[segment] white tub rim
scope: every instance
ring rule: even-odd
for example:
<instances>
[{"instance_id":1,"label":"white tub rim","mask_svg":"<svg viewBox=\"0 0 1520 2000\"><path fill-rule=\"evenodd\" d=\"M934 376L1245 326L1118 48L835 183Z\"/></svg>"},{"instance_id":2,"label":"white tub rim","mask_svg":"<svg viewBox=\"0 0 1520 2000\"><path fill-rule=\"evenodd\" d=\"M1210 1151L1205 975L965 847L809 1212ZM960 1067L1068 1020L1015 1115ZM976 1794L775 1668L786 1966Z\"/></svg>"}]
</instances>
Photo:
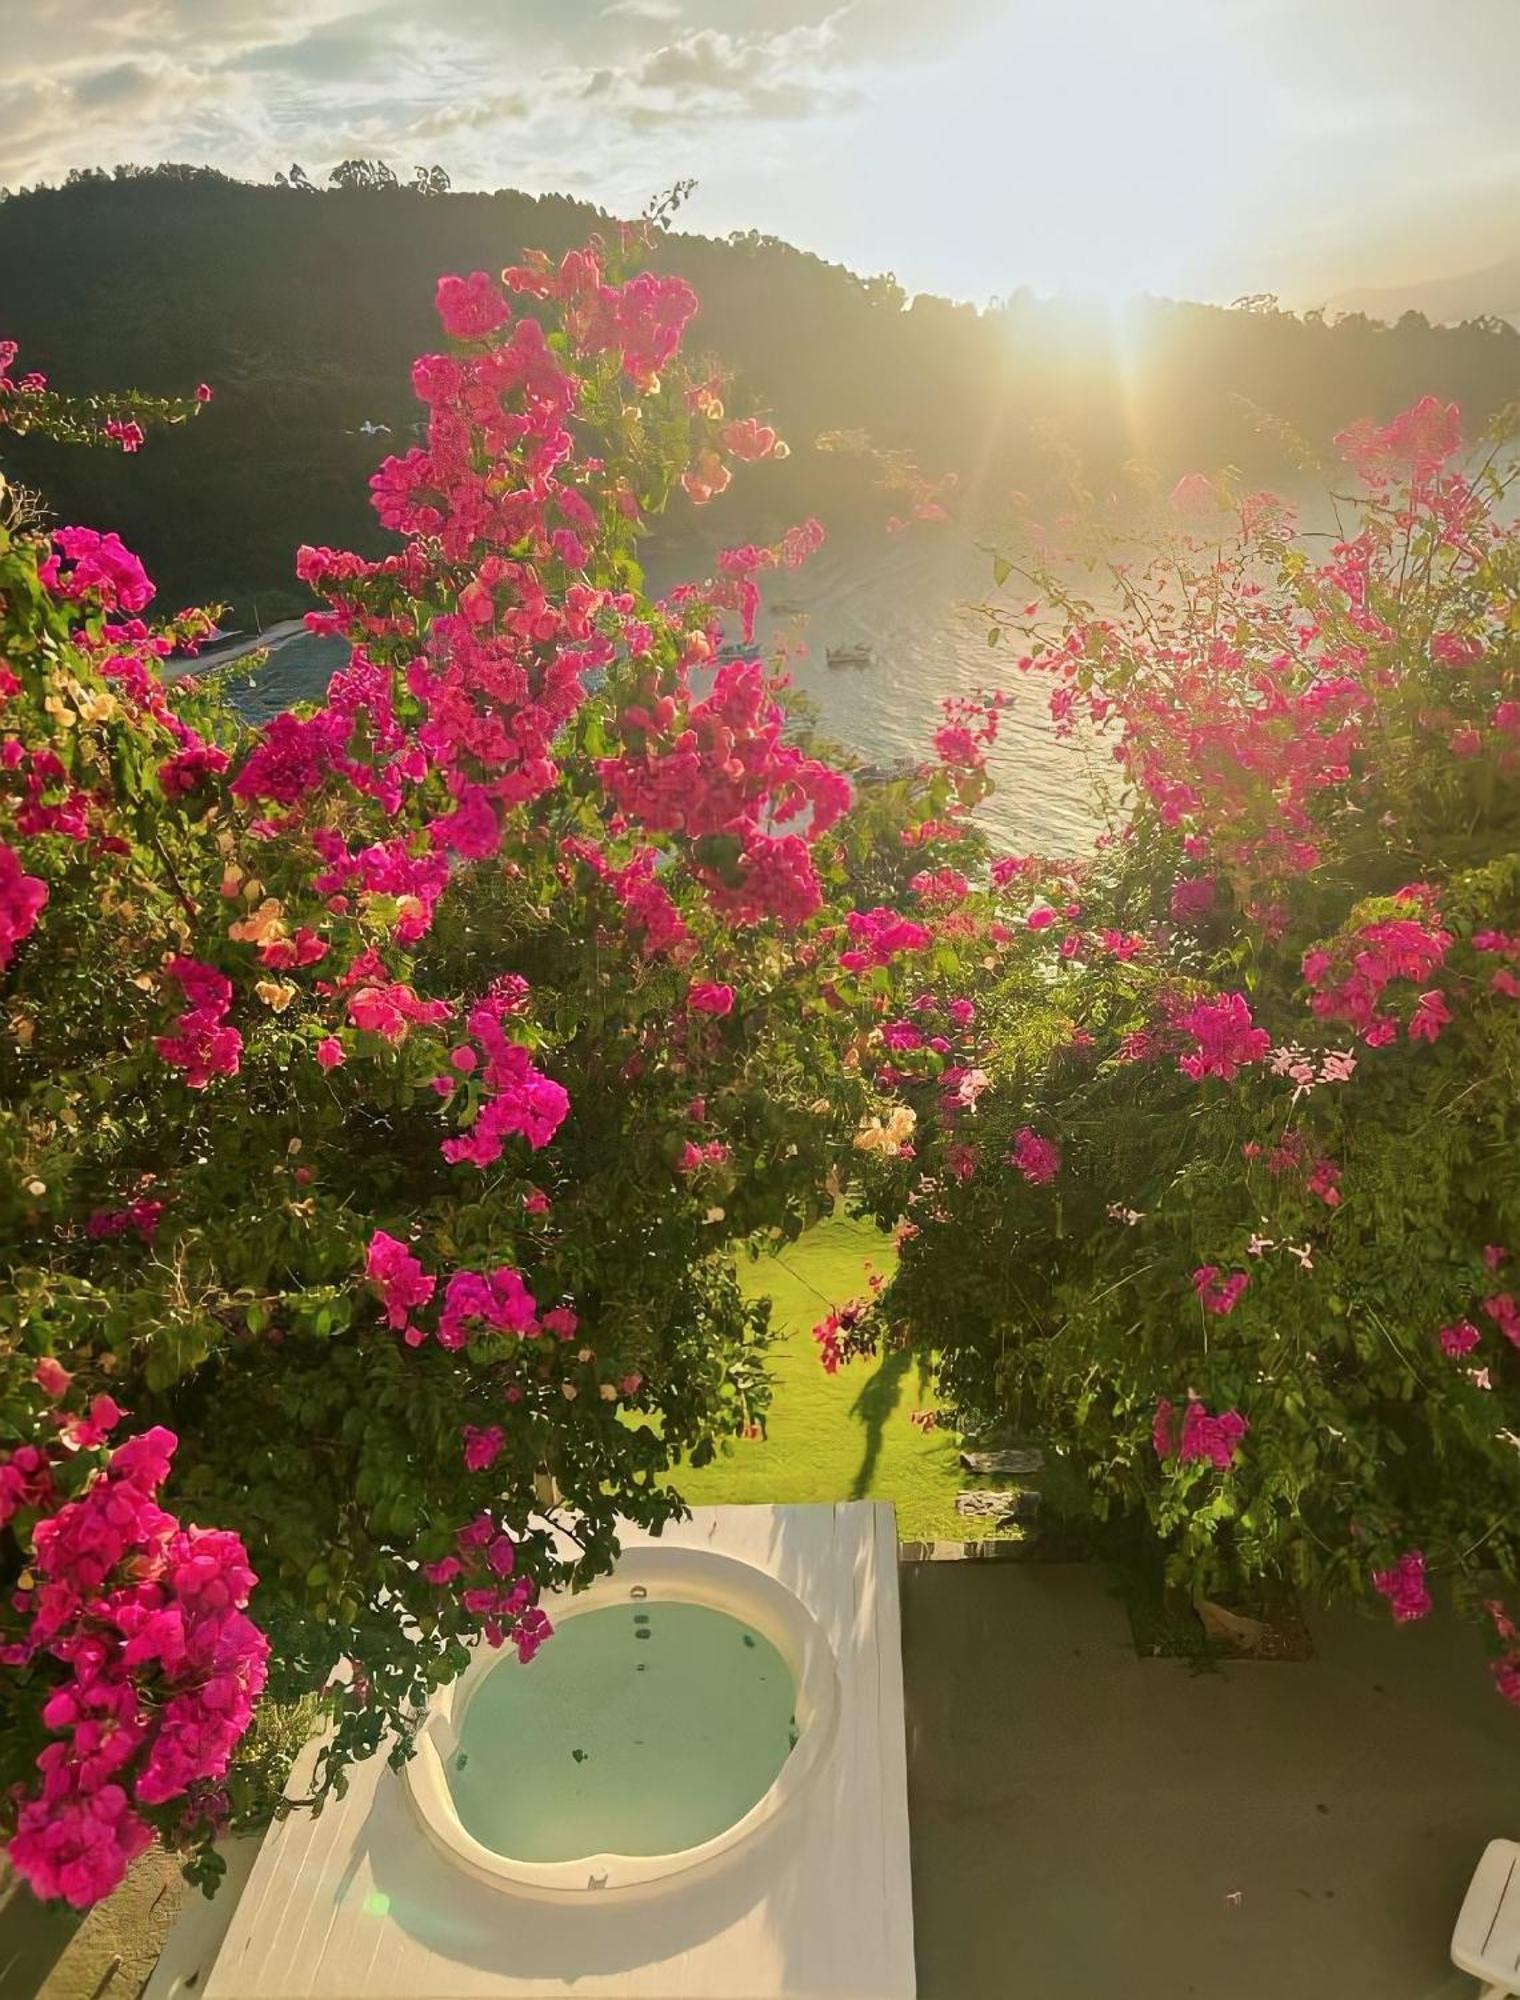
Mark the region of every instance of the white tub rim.
<instances>
[{"instance_id":1,"label":"white tub rim","mask_svg":"<svg viewBox=\"0 0 1520 2000\"><path fill-rule=\"evenodd\" d=\"M798 1740L764 1795L735 1824L694 1847L657 1855L594 1854L556 1862L533 1862L501 1854L469 1833L458 1817L446 1772L468 1706L486 1674L498 1667L512 1670L512 1656L480 1646L465 1671L435 1696L415 1740L405 1775L413 1806L426 1834L457 1867L499 1890L539 1900L649 1896L715 1871L774 1824L809 1786L835 1738L839 1703L838 1669L832 1652L812 1613L780 1579L748 1562L716 1552L654 1542L625 1549L612 1573L579 1592L546 1597L545 1608L556 1625L576 1616L632 1601L695 1603L741 1620L772 1643L793 1675Z\"/></svg>"}]
</instances>

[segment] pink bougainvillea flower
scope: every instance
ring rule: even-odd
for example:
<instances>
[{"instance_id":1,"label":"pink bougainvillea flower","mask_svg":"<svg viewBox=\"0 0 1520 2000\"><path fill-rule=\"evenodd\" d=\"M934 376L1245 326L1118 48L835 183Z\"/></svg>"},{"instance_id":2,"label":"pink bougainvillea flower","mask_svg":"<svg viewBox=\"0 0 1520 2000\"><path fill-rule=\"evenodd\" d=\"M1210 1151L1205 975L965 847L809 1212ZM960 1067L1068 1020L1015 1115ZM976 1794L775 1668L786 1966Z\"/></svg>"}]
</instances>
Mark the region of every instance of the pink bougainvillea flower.
<instances>
[{"instance_id":1,"label":"pink bougainvillea flower","mask_svg":"<svg viewBox=\"0 0 1520 2000\"><path fill-rule=\"evenodd\" d=\"M1209 915L1214 907L1216 887L1214 876L1182 877L1172 887L1169 900L1169 914L1176 923L1194 923Z\"/></svg>"},{"instance_id":2,"label":"pink bougainvillea flower","mask_svg":"<svg viewBox=\"0 0 1520 2000\"><path fill-rule=\"evenodd\" d=\"M900 954L926 950L933 943L933 932L924 925L899 916L886 908L876 907L871 910L849 912L845 925L852 942L849 948L839 954L839 962L847 971L862 972L874 966L888 966Z\"/></svg>"},{"instance_id":3,"label":"pink bougainvillea flower","mask_svg":"<svg viewBox=\"0 0 1520 2000\"><path fill-rule=\"evenodd\" d=\"M1203 1458L1221 1470L1229 1470L1249 1429L1248 1421L1234 1408L1215 1415L1209 1413L1201 1401L1190 1396L1183 1420L1177 1455L1180 1465Z\"/></svg>"},{"instance_id":4,"label":"pink bougainvillea flower","mask_svg":"<svg viewBox=\"0 0 1520 2000\"><path fill-rule=\"evenodd\" d=\"M1271 1033L1254 1025L1250 1007L1241 993L1231 993L1200 1001L1173 1016L1172 1027L1191 1039L1195 1047L1178 1058L1178 1068L1196 1081L1210 1076L1232 1081L1243 1067L1266 1060L1271 1048Z\"/></svg>"},{"instance_id":5,"label":"pink bougainvillea flower","mask_svg":"<svg viewBox=\"0 0 1520 2000\"><path fill-rule=\"evenodd\" d=\"M46 1356L39 1360L33 1372L33 1379L51 1401L56 1401L66 1394L73 1378L71 1372L65 1369L55 1357Z\"/></svg>"},{"instance_id":6,"label":"pink bougainvillea flower","mask_svg":"<svg viewBox=\"0 0 1520 2000\"><path fill-rule=\"evenodd\" d=\"M970 882L961 871L949 867L919 871L909 881L909 890L924 902L941 906L951 906L963 902L970 893Z\"/></svg>"},{"instance_id":7,"label":"pink bougainvillea flower","mask_svg":"<svg viewBox=\"0 0 1520 2000\"><path fill-rule=\"evenodd\" d=\"M36 1588L24 1595L25 1637L8 1653L14 1666L44 1656L67 1671L42 1708L41 1721L52 1737L35 1761L40 1780L31 1795L17 1787L19 1808L7 1858L36 1894L84 1907L113 1891L153 1833L142 1812L223 1777L265 1683L269 1643L242 1612L256 1579L236 1534L184 1526L154 1501L177 1443L172 1433L158 1428L125 1441L76 1498L36 1525L32 1540Z\"/></svg>"},{"instance_id":8,"label":"pink bougainvillea flower","mask_svg":"<svg viewBox=\"0 0 1520 2000\"><path fill-rule=\"evenodd\" d=\"M681 476L681 484L696 505L703 505L726 490L731 481L731 472L716 452L709 449L699 453L693 463Z\"/></svg>"},{"instance_id":9,"label":"pink bougainvillea flower","mask_svg":"<svg viewBox=\"0 0 1520 2000\"><path fill-rule=\"evenodd\" d=\"M1520 1303L1510 1292L1502 1292L1486 1298L1482 1303L1482 1310L1495 1324L1498 1329L1513 1346L1520 1349Z\"/></svg>"},{"instance_id":10,"label":"pink bougainvillea flower","mask_svg":"<svg viewBox=\"0 0 1520 2000\"><path fill-rule=\"evenodd\" d=\"M48 898L48 886L42 879L26 874L14 849L0 839L0 971L10 963L17 945L31 933Z\"/></svg>"},{"instance_id":11,"label":"pink bougainvillea flower","mask_svg":"<svg viewBox=\"0 0 1520 2000\"><path fill-rule=\"evenodd\" d=\"M1450 1009L1440 990L1432 989L1420 995L1414 1013L1409 1022L1408 1035L1411 1040L1421 1039L1434 1042L1451 1019Z\"/></svg>"},{"instance_id":12,"label":"pink bougainvillea flower","mask_svg":"<svg viewBox=\"0 0 1520 2000\"><path fill-rule=\"evenodd\" d=\"M497 283L486 272L477 270L466 277L446 275L439 279L436 292L436 306L445 331L451 338L463 341L477 341L501 326L510 316L510 309Z\"/></svg>"},{"instance_id":13,"label":"pink bougainvillea flower","mask_svg":"<svg viewBox=\"0 0 1520 2000\"><path fill-rule=\"evenodd\" d=\"M1250 1285L1249 1273L1235 1272L1222 1277L1217 1266L1207 1265L1195 1270L1192 1275L1193 1286L1206 1311L1219 1316L1228 1316Z\"/></svg>"},{"instance_id":14,"label":"pink bougainvillea flower","mask_svg":"<svg viewBox=\"0 0 1520 2000\"><path fill-rule=\"evenodd\" d=\"M0 1527L5 1527L21 1509L39 1509L51 1503L54 1495L51 1456L41 1446L22 1444L0 1458Z\"/></svg>"},{"instance_id":15,"label":"pink bougainvillea flower","mask_svg":"<svg viewBox=\"0 0 1520 2000\"><path fill-rule=\"evenodd\" d=\"M154 588L142 564L113 532L104 534L81 526L56 530L52 538L59 555L43 565L42 579L46 586L69 598L91 596L107 609L135 615L152 599ZM66 570L61 569L59 556L70 565Z\"/></svg>"},{"instance_id":16,"label":"pink bougainvillea flower","mask_svg":"<svg viewBox=\"0 0 1520 2000\"><path fill-rule=\"evenodd\" d=\"M530 1663L542 1646L552 1635L553 1627L546 1613L539 1606L532 1606L519 1617L513 1630L513 1641L520 1660L524 1664Z\"/></svg>"},{"instance_id":17,"label":"pink bougainvillea flower","mask_svg":"<svg viewBox=\"0 0 1520 2000\"><path fill-rule=\"evenodd\" d=\"M347 1004L350 1018L355 1027L377 1035L393 1045L400 1045L413 1025L433 1026L445 1022L453 1011L447 1001L422 1001L408 984L394 982L386 985L364 985L350 995Z\"/></svg>"},{"instance_id":18,"label":"pink bougainvillea flower","mask_svg":"<svg viewBox=\"0 0 1520 2000\"><path fill-rule=\"evenodd\" d=\"M394 1330L405 1329L412 1311L430 1300L436 1288L437 1278L426 1273L418 1259L397 1239L378 1229L372 1235L366 1254L365 1275L380 1293L390 1327Z\"/></svg>"},{"instance_id":19,"label":"pink bougainvillea flower","mask_svg":"<svg viewBox=\"0 0 1520 2000\"><path fill-rule=\"evenodd\" d=\"M1177 1444L1177 1430L1174 1405L1169 1399L1161 1398L1157 1403L1152 1422L1151 1433L1152 1446L1157 1457L1164 1460L1175 1452Z\"/></svg>"},{"instance_id":20,"label":"pink bougainvillea flower","mask_svg":"<svg viewBox=\"0 0 1520 2000\"><path fill-rule=\"evenodd\" d=\"M167 797L174 799L188 798L227 769L230 761L228 753L216 746L202 742L194 742L182 748L158 766L157 774L160 785Z\"/></svg>"},{"instance_id":21,"label":"pink bougainvillea flower","mask_svg":"<svg viewBox=\"0 0 1520 2000\"><path fill-rule=\"evenodd\" d=\"M1025 1180L1034 1185L1046 1185L1056 1178L1062 1163L1061 1149L1056 1142L1042 1137L1028 1127L1022 1127L1016 1135L1010 1161Z\"/></svg>"},{"instance_id":22,"label":"pink bougainvillea flower","mask_svg":"<svg viewBox=\"0 0 1520 2000\"><path fill-rule=\"evenodd\" d=\"M1460 411L1455 403L1443 404L1436 397L1427 395L1383 426L1364 418L1337 433L1334 442L1354 469L1373 486L1383 486L1396 476L1409 476L1417 485L1429 480L1461 447Z\"/></svg>"},{"instance_id":23,"label":"pink bougainvillea flower","mask_svg":"<svg viewBox=\"0 0 1520 2000\"><path fill-rule=\"evenodd\" d=\"M1480 1329L1470 1321L1464 1319L1444 1326L1439 1330L1438 1339L1443 1352L1449 1357L1459 1358L1470 1352L1479 1344L1481 1337Z\"/></svg>"},{"instance_id":24,"label":"pink bougainvillea flower","mask_svg":"<svg viewBox=\"0 0 1520 2000\"><path fill-rule=\"evenodd\" d=\"M119 443L125 453L136 453L145 441L145 433L139 424L132 420L110 419L103 424L102 433L106 438Z\"/></svg>"},{"instance_id":25,"label":"pink bougainvillea flower","mask_svg":"<svg viewBox=\"0 0 1520 2000\"><path fill-rule=\"evenodd\" d=\"M442 1141L441 1148L445 1160L485 1168L501 1157L506 1139L520 1134L535 1151L549 1144L570 1110L570 1099L563 1087L536 1068L526 1047L506 1040L496 1023L477 1009L471 1016L471 1028L487 1049L487 1061L479 1076L485 1095L465 1136Z\"/></svg>"},{"instance_id":26,"label":"pink bougainvillea flower","mask_svg":"<svg viewBox=\"0 0 1520 2000\"><path fill-rule=\"evenodd\" d=\"M840 1367L858 1356L875 1352L876 1335L869 1317L869 1301L856 1299L831 1310L827 1316L813 1327L812 1335L820 1350L820 1360L825 1372L830 1375L837 1373Z\"/></svg>"},{"instance_id":27,"label":"pink bougainvillea flower","mask_svg":"<svg viewBox=\"0 0 1520 2000\"><path fill-rule=\"evenodd\" d=\"M123 1412L111 1395L102 1393L93 1398L85 1414L63 1420L63 1436L70 1445L83 1450L94 1449L104 1442L107 1437L122 1421Z\"/></svg>"},{"instance_id":28,"label":"pink bougainvillea flower","mask_svg":"<svg viewBox=\"0 0 1520 2000\"><path fill-rule=\"evenodd\" d=\"M1180 1465L1203 1459L1221 1470L1229 1470L1249 1429L1248 1421L1234 1409L1212 1416L1201 1401L1190 1393L1179 1432L1174 1405L1165 1397L1158 1401L1152 1421L1151 1440L1156 1456L1164 1461L1175 1456Z\"/></svg>"},{"instance_id":29,"label":"pink bougainvillea flower","mask_svg":"<svg viewBox=\"0 0 1520 2000\"><path fill-rule=\"evenodd\" d=\"M233 1076L239 1073L243 1043L241 1032L225 1023L224 1017L233 1003L233 984L214 967L200 960L179 954L165 966L166 975L179 984L188 1005L175 1022L173 1032L154 1037L154 1046L167 1064L183 1071L188 1087L203 1091L216 1076Z\"/></svg>"},{"instance_id":30,"label":"pink bougainvillea flower","mask_svg":"<svg viewBox=\"0 0 1520 2000\"><path fill-rule=\"evenodd\" d=\"M472 1424L463 1427L464 1458L467 1469L473 1472L488 1470L500 1456L505 1446L505 1432L498 1426L477 1427Z\"/></svg>"},{"instance_id":31,"label":"pink bougainvillea flower","mask_svg":"<svg viewBox=\"0 0 1520 2000\"><path fill-rule=\"evenodd\" d=\"M1203 515L1217 513L1223 504L1219 490L1214 481L1205 473L1195 472L1179 479L1168 496L1168 504L1174 512L1183 515Z\"/></svg>"},{"instance_id":32,"label":"pink bougainvillea flower","mask_svg":"<svg viewBox=\"0 0 1520 2000\"><path fill-rule=\"evenodd\" d=\"M1433 1605L1425 1577L1426 1558L1421 1550L1411 1549L1404 1552L1393 1566L1372 1574L1373 1587L1389 1602L1394 1620L1400 1623L1419 1621L1431 1612Z\"/></svg>"},{"instance_id":33,"label":"pink bougainvillea flower","mask_svg":"<svg viewBox=\"0 0 1520 2000\"><path fill-rule=\"evenodd\" d=\"M444 1348L456 1349L465 1345L477 1331L517 1334L531 1333L537 1325L537 1303L518 1270L505 1264L486 1274L465 1270L455 1271L448 1280L438 1322L437 1339Z\"/></svg>"},{"instance_id":34,"label":"pink bougainvillea flower","mask_svg":"<svg viewBox=\"0 0 1520 2000\"><path fill-rule=\"evenodd\" d=\"M732 1011L736 990L730 985L711 982L699 982L693 984L688 991L688 1003L693 1010L719 1016L726 1016Z\"/></svg>"},{"instance_id":35,"label":"pink bougainvillea flower","mask_svg":"<svg viewBox=\"0 0 1520 2000\"><path fill-rule=\"evenodd\" d=\"M730 421L720 432L720 440L724 448L735 457L746 460L758 460L769 456L776 451L779 440L774 429L751 417Z\"/></svg>"}]
</instances>

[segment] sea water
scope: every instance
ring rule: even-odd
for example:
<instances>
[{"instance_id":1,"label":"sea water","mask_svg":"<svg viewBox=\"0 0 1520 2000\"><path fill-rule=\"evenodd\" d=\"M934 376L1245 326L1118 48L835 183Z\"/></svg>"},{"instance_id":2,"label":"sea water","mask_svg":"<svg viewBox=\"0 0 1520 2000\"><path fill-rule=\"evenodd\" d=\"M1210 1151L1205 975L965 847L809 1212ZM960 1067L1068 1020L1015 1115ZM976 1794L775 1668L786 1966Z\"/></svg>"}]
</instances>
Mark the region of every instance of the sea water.
<instances>
[{"instance_id":1,"label":"sea water","mask_svg":"<svg viewBox=\"0 0 1520 2000\"><path fill-rule=\"evenodd\" d=\"M875 765L930 759L943 696L1003 685L1012 699L990 767L999 789L975 813L996 847L1059 853L1087 853L1100 826L1092 802L1094 778L1110 764L1057 737L1048 713L1049 683L1017 674L1006 648L987 648L987 621L964 608L967 601L988 593L991 561L967 541L927 532L896 537L856 530L831 540L809 566L774 583L774 597L797 605L799 615L763 610L755 636L769 658L782 653L794 685L816 704L824 736ZM321 700L331 674L346 661L348 648L342 641L302 633L279 647L250 680L236 680L232 699L247 720L262 724L293 702ZM651 581L661 589L710 565L709 551L651 561ZM864 668L829 668L826 651L838 645L870 647L872 663ZM738 640L737 621L729 620L728 639Z\"/></svg>"},{"instance_id":2,"label":"sea water","mask_svg":"<svg viewBox=\"0 0 1520 2000\"><path fill-rule=\"evenodd\" d=\"M493 1851L518 1860L551 1864L609 1852L635 1856L672 1853L699 1845L732 1827L769 1790L797 1740L795 1681L780 1654L761 1634L727 1614L688 1602L632 1601L567 1617L529 1666L507 1656L485 1674L469 1702L447 1774L456 1810L465 1829Z\"/></svg>"}]
</instances>

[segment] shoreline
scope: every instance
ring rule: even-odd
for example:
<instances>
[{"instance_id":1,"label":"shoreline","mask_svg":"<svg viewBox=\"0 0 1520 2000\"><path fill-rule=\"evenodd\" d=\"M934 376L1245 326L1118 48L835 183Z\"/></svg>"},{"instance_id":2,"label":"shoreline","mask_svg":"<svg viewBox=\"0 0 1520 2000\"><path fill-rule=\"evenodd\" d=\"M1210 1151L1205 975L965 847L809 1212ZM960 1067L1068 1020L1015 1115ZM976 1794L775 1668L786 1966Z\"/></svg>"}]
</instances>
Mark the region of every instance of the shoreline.
<instances>
[{"instance_id":1,"label":"shoreline","mask_svg":"<svg viewBox=\"0 0 1520 2000\"><path fill-rule=\"evenodd\" d=\"M165 662L165 667L175 669L167 678L179 679L189 675L201 676L259 651L276 651L289 640L306 630L303 617L276 622L259 634L243 637L225 645L208 647L193 657L187 656Z\"/></svg>"}]
</instances>

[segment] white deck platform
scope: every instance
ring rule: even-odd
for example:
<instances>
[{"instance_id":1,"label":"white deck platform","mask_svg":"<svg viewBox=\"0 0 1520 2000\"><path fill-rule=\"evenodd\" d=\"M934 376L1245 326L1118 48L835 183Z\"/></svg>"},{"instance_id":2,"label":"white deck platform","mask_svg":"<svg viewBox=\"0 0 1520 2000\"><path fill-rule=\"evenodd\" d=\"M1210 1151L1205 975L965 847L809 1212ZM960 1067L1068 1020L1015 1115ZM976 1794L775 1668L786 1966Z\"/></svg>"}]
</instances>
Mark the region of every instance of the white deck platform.
<instances>
[{"instance_id":1,"label":"white deck platform","mask_svg":"<svg viewBox=\"0 0 1520 2000\"><path fill-rule=\"evenodd\" d=\"M625 1908L555 1908L516 1900L464 1876L431 1846L417 1823L403 1781L378 1758L354 1768L347 1798L330 1803L319 1819L297 1814L269 1831L204 1993L204 2000L648 2000L913 2000L915 1982L895 1520L890 1506L865 1502L826 1506L707 1508L667 1530L661 1544L708 1548L752 1563L787 1584L817 1619L836 1652L842 1703L835 1750L790 1811L713 1878ZM298 1790L311 1752L292 1775Z\"/></svg>"}]
</instances>

